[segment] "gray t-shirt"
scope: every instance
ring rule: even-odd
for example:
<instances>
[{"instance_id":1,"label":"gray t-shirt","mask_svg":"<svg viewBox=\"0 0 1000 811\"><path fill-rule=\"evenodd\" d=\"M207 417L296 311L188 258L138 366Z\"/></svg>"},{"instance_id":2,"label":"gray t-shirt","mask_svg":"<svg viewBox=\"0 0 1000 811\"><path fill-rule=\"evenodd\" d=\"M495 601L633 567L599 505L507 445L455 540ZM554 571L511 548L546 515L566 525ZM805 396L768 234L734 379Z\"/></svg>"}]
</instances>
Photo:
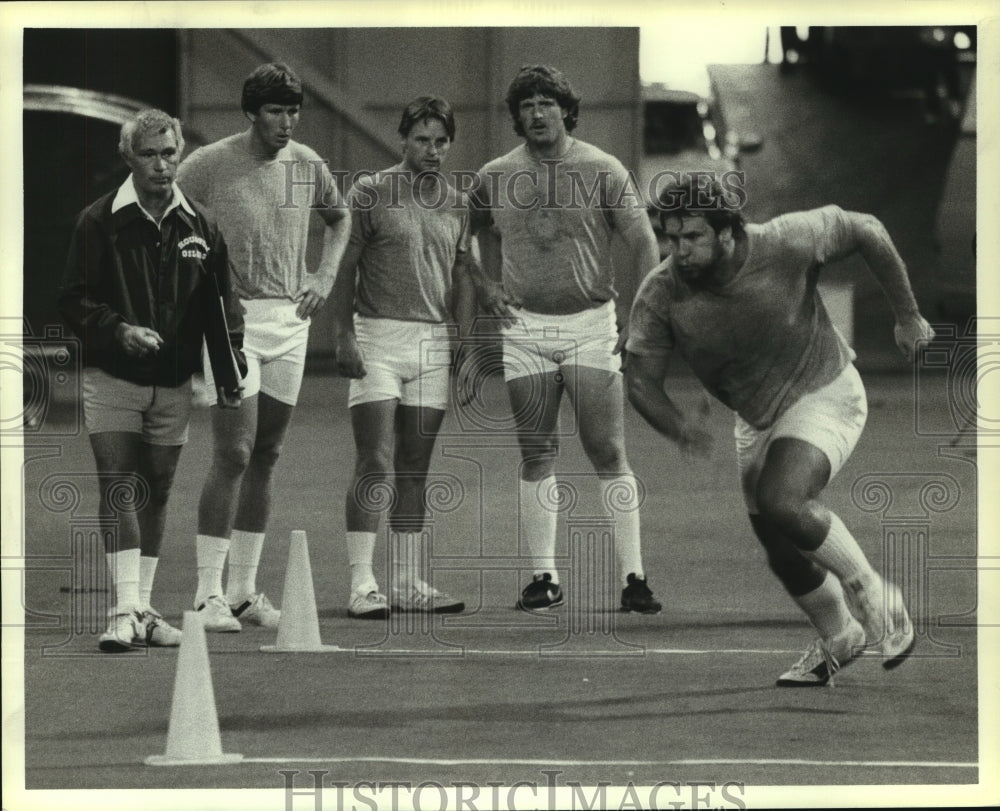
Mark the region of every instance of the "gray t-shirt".
<instances>
[{"instance_id":1,"label":"gray t-shirt","mask_svg":"<svg viewBox=\"0 0 1000 811\"><path fill-rule=\"evenodd\" d=\"M212 210L228 246L235 277L235 289L240 298L294 298L307 273L306 254L310 217L313 208L333 206L338 203L335 183L326 164L313 149L292 140L272 159L254 156L247 150L248 134L244 131L196 150L183 161L178 170L177 179L183 191Z\"/></svg>"},{"instance_id":2,"label":"gray t-shirt","mask_svg":"<svg viewBox=\"0 0 1000 811\"><path fill-rule=\"evenodd\" d=\"M357 311L361 316L438 323L448 321L453 269L457 260L469 252L469 212L467 200L439 174L430 184L413 185L413 175L400 165L356 181L347 196L352 213L351 247L361 246L355 304Z\"/></svg>"},{"instance_id":3,"label":"gray t-shirt","mask_svg":"<svg viewBox=\"0 0 1000 811\"><path fill-rule=\"evenodd\" d=\"M709 392L759 430L767 427L802 396L833 381L856 356L831 321L817 291L818 272L826 262L845 256L854 248L843 212L837 205L785 215L761 225L747 225L748 252L741 270L722 289L708 291L688 287L675 272L671 256L646 276L632 305L626 351L638 355L660 354L676 347Z\"/></svg>"},{"instance_id":4,"label":"gray t-shirt","mask_svg":"<svg viewBox=\"0 0 1000 811\"><path fill-rule=\"evenodd\" d=\"M530 311L547 314L570 314L597 307L617 296L613 277L611 241L614 231L625 231L629 220L647 217L642 200L620 160L591 145L574 138L562 159L538 160L522 145L485 165L480 171L477 203L490 211L493 231L501 237L503 286Z\"/></svg>"}]
</instances>

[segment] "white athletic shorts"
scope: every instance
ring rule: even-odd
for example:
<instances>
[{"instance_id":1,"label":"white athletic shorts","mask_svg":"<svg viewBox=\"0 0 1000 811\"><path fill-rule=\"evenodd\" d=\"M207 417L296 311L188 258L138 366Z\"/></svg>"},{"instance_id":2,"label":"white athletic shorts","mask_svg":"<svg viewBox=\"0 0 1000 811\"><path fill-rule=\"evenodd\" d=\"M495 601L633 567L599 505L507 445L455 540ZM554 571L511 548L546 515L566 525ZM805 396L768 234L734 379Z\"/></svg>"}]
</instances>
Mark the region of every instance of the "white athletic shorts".
<instances>
[{"instance_id":1,"label":"white athletic shorts","mask_svg":"<svg viewBox=\"0 0 1000 811\"><path fill-rule=\"evenodd\" d=\"M364 378L350 380L348 407L364 403L397 399L401 405L447 410L449 396L451 338L443 324L370 317L356 315L354 319L357 343L367 373Z\"/></svg>"},{"instance_id":2,"label":"white athletic shorts","mask_svg":"<svg viewBox=\"0 0 1000 811\"><path fill-rule=\"evenodd\" d=\"M287 405L295 406L300 391L305 363L310 320L301 320L296 314L298 303L285 299L252 299L241 301L244 311L245 332L243 348L248 366L248 375L242 380L244 399L262 392ZM217 395L207 352L207 348L203 347L203 365L208 405L216 405Z\"/></svg>"},{"instance_id":3,"label":"white athletic shorts","mask_svg":"<svg viewBox=\"0 0 1000 811\"><path fill-rule=\"evenodd\" d=\"M780 416L774 424L765 430L755 429L737 415L734 433L742 492L749 514L758 514L755 496L760 473L770 444L775 438L784 437L800 439L820 449L827 457L831 465L830 481L839 472L856 446L865 425L867 416L867 403L865 390L859 374L853 364L848 364L836 379L824 387L803 397Z\"/></svg>"},{"instance_id":4,"label":"white athletic shorts","mask_svg":"<svg viewBox=\"0 0 1000 811\"><path fill-rule=\"evenodd\" d=\"M192 404L191 379L177 387L139 385L113 376L97 367L85 367L82 376L82 394L85 423L89 433L116 432L139 433L145 443L163 446L178 446L187 443L188 427Z\"/></svg>"},{"instance_id":5,"label":"white athletic shorts","mask_svg":"<svg viewBox=\"0 0 1000 811\"><path fill-rule=\"evenodd\" d=\"M502 329L503 343L504 377L508 380L531 375L542 375L557 371L564 365L589 367L621 373L621 355L612 353L618 338L615 305L611 300L598 307L569 315L540 314L515 307L510 308L516 319L514 326Z\"/></svg>"}]
</instances>

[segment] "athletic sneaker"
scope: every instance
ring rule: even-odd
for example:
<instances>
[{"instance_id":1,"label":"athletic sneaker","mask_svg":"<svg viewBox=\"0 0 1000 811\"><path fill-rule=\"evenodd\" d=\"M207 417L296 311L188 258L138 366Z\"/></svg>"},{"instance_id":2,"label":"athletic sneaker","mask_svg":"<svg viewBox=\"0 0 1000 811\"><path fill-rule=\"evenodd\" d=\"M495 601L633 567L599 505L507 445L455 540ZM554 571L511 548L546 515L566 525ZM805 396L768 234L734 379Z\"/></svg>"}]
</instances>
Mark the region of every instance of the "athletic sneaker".
<instances>
[{"instance_id":1,"label":"athletic sneaker","mask_svg":"<svg viewBox=\"0 0 1000 811\"><path fill-rule=\"evenodd\" d=\"M915 633L900 590L897 586L880 581L882 586L879 594L865 587L857 580L844 583L845 598L851 611L863 626L867 641L867 652L883 658L883 668L892 669L900 665L908 657L915 647Z\"/></svg>"},{"instance_id":2,"label":"athletic sneaker","mask_svg":"<svg viewBox=\"0 0 1000 811\"><path fill-rule=\"evenodd\" d=\"M238 620L262 627L274 629L278 627L281 611L276 609L263 592L258 592L237 606L230 606L232 613Z\"/></svg>"},{"instance_id":3,"label":"athletic sneaker","mask_svg":"<svg viewBox=\"0 0 1000 811\"><path fill-rule=\"evenodd\" d=\"M647 614L659 614L663 607L654 597L647 584L646 577L641 578L630 572L627 576L627 586L622 590L621 603L621 610L625 612L633 612Z\"/></svg>"},{"instance_id":4,"label":"athletic sneaker","mask_svg":"<svg viewBox=\"0 0 1000 811\"><path fill-rule=\"evenodd\" d=\"M883 658L882 665L885 670L893 669L899 666L914 650L916 643L915 631L908 615L906 615L894 622L893 629L888 635L879 652Z\"/></svg>"},{"instance_id":5,"label":"athletic sneaker","mask_svg":"<svg viewBox=\"0 0 1000 811\"><path fill-rule=\"evenodd\" d=\"M844 631L829 640L817 639L812 642L797 662L777 679L776 686L789 687L805 687L833 685L833 675L855 660L864 648L865 640L865 632L860 624L853 620Z\"/></svg>"},{"instance_id":6,"label":"athletic sneaker","mask_svg":"<svg viewBox=\"0 0 1000 811\"><path fill-rule=\"evenodd\" d=\"M389 615L389 608L388 601L385 595L378 591L377 587L365 586L351 593L348 608L348 617L362 619L386 619Z\"/></svg>"},{"instance_id":7,"label":"athletic sneaker","mask_svg":"<svg viewBox=\"0 0 1000 811\"><path fill-rule=\"evenodd\" d=\"M142 616L133 609L124 609L118 613L118 608L113 608L106 631L99 639L99 649L104 652L123 652L135 649L135 639L145 639L145 629Z\"/></svg>"},{"instance_id":8,"label":"athletic sneaker","mask_svg":"<svg viewBox=\"0 0 1000 811\"><path fill-rule=\"evenodd\" d=\"M201 614L205 631L229 633L241 631L241 625L224 599L217 595L212 595L204 602L196 606L196 610Z\"/></svg>"},{"instance_id":9,"label":"athletic sneaker","mask_svg":"<svg viewBox=\"0 0 1000 811\"><path fill-rule=\"evenodd\" d=\"M418 581L402 588L392 587L391 592L391 606L392 610L403 612L414 612L439 614L446 613L457 613L464 610L465 604L449 595L434 588L422 581Z\"/></svg>"},{"instance_id":10,"label":"athletic sneaker","mask_svg":"<svg viewBox=\"0 0 1000 811\"><path fill-rule=\"evenodd\" d=\"M141 614L144 626L144 633L141 638L137 637L134 641L148 646L165 647L175 647L180 645L182 637L182 632L167 623L159 612L150 607Z\"/></svg>"},{"instance_id":11,"label":"athletic sneaker","mask_svg":"<svg viewBox=\"0 0 1000 811\"><path fill-rule=\"evenodd\" d=\"M558 583L553 583L551 573L545 573L533 575L533 580L524 588L515 607L527 611L545 610L557 607L563 604L564 596L561 588Z\"/></svg>"}]
</instances>

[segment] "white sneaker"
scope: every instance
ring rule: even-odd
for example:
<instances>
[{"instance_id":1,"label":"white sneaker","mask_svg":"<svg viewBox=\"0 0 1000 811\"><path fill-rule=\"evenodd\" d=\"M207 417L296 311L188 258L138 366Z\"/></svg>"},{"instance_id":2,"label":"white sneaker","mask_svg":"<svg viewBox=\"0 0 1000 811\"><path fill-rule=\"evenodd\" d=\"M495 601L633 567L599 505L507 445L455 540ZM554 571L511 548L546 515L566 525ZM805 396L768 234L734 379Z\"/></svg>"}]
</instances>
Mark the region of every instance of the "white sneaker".
<instances>
[{"instance_id":1,"label":"white sneaker","mask_svg":"<svg viewBox=\"0 0 1000 811\"><path fill-rule=\"evenodd\" d=\"M144 636L136 641L150 646L163 647L175 647L180 645L183 633L168 623L158 611L150 607L141 613L144 626Z\"/></svg>"},{"instance_id":2,"label":"white sneaker","mask_svg":"<svg viewBox=\"0 0 1000 811\"><path fill-rule=\"evenodd\" d=\"M258 592L247 599L237 606L230 606L232 615L240 621L266 628L274 629L278 627L281 611L276 609L263 592Z\"/></svg>"},{"instance_id":3,"label":"white sneaker","mask_svg":"<svg viewBox=\"0 0 1000 811\"><path fill-rule=\"evenodd\" d=\"M393 610L403 612L448 613L457 613L463 611L465 606L464 602L460 601L420 580L398 589L395 585L391 590L392 597L391 604Z\"/></svg>"},{"instance_id":4,"label":"white sneaker","mask_svg":"<svg viewBox=\"0 0 1000 811\"><path fill-rule=\"evenodd\" d=\"M348 617L362 619L384 619L388 617L389 613L388 601L385 595L378 591L377 586L365 586L353 591L349 599L348 610Z\"/></svg>"},{"instance_id":5,"label":"white sneaker","mask_svg":"<svg viewBox=\"0 0 1000 811\"><path fill-rule=\"evenodd\" d=\"M205 631L212 632L232 633L241 631L241 624L234 616L229 606L221 596L213 595L195 608L202 616Z\"/></svg>"},{"instance_id":6,"label":"white sneaker","mask_svg":"<svg viewBox=\"0 0 1000 811\"><path fill-rule=\"evenodd\" d=\"M855 660L864 648L865 642L865 631L859 623L852 620L844 631L829 639L816 639L810 644L797 662L777 679L776 686L791 687L833 686L833 675Z\"/></svg>"},{"instance_id":7,"label":"white sneaker","mask_svg":"<svg viewBox=\"0 0 1000 811\"><path fill-rule=\"evenodd\" d=\"M850 610L863 626L867 640L866 653L877 655L883 658L883 668L890 669L897 667L908 657L915 647L915 633L900 590L896 585L886 583L880 578L876 582L881 588L867 587L855 580L844 583L844 593Z\"/></svg>"},{"instance_id":8,"label":"white sneaker","mask_svg":"<svg viewBox=\"0 0 1000 811\"><path fill-rule=\"evenodd\" d=\"M99 649L104 652L123 652L135 649L135 640L145 640L145 627L142 616L135 609L122 609L112 608L110 614L109 623L105 632L99 639Z\"/></svg>"}]
</instances>

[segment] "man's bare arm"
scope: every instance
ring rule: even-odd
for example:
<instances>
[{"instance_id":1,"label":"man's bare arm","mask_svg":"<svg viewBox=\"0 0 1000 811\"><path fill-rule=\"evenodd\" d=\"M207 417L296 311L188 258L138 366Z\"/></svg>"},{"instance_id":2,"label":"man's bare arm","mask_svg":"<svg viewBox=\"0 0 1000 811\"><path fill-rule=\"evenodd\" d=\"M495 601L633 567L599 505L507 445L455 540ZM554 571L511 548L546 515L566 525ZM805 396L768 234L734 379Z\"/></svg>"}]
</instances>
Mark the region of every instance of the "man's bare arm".
<instances>
[{"instance_id":1,"label":"man's bare arm","mask_svg":"<svg viewBox=\"0 0 1000 811\"><path fill-rule=\"evenodd\" d=\"M918 343L933 340L935 333L920 313L916 300L913 294L905 264L881 221L869 214L854 212L846 212L856 249L864 259L870 271L882 287L896 321L894 334L897 346L908 360L912 360Z\"/></svg>"},{"instance_id":2,"label":"man's bare arm","mask_svg":"<svg viewBox=\"0 0 1000 811\"><path fill-rule=\"evenodd\" d=\"M711 450L712 436L701 428L700 422L692 422L678 409L665 391L664 384L667 369L668 355L635 355L630 353L625 369L625 382L629 400L645 421L661 434L676 443L687 456L708 456Z\"/></svg>"},{"instance_id":3,"label":"man's bare arm","mask_svg":"<svg viewBox=\"0 0 1000 811\"><path fill-rule=\"evenodd\" d=\"M360 353L357 346L353 321L358 263L363 248L361 244L349 242L341 258L340 266L333 284L331 293L333 313L335 354L339 373L345 377L354 378L364 377L366 373Z\"/></svg>"},{"instance_id":4,"label":"man's bare arm","mask_svg":"<svg viewBox=\"0 0 1000 811\"><path fill-rule=\"evenodd\" d=\"M351 231L351 213L345 205L337 205L317 209L326 226L323 231L323 243L319 265L315 273L307 274L297 296L301 298L296 314L304 320L320 309L330 295Z\"/></svg>"}]
</instances>

